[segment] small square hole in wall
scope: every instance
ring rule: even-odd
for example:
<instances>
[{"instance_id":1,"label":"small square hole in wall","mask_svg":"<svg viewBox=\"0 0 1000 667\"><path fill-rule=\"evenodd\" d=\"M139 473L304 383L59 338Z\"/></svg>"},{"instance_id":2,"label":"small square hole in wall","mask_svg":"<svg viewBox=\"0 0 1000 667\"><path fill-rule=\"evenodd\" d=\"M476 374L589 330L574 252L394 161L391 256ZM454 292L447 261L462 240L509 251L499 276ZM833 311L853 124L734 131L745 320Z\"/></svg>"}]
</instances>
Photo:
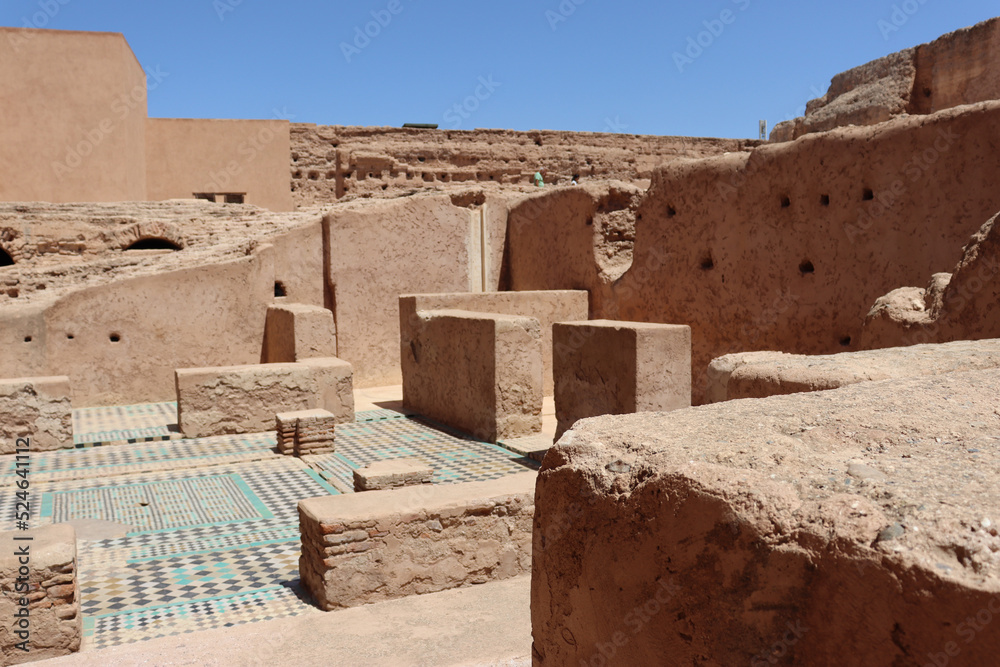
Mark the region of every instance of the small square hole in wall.
<instances>
[{"instance_id":1,"label":"small square hole in wall","mask_svg":"<svg viewBox=\"0 0 1000 667\"><path fill-rule=\"evenodd\" d=\"M825 194L824 194L820 196L820 204L823 206L829 206L830 204L830 196Z\"/></svg>"},{"instance_id":2,"label":"small square hole in wall","mask_svg":"<svg viewBox=\"0 0 1000 667\"><path fill-rule=\"evenodd\" d=\"M873 190L869 188L864 188L862 195L862 199L865 201L870 201L874 200L874 194Z\"/></svg>"}]
</instances>

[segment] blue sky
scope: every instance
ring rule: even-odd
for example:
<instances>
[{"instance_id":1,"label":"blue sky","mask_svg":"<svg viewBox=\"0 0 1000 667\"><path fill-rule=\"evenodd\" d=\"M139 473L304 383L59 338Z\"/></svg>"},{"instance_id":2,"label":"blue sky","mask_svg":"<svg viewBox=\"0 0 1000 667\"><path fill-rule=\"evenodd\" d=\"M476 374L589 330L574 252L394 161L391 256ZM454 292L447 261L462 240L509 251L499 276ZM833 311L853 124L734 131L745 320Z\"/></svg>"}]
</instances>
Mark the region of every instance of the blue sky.
<instances>
[{"instance_id":1,"label":"blue sky","mask_svg":"<svg viewBox=\"0 0 1000 667\"><path fill-rule=\"evenodd\" d=\"M1000 14L996 0L845 0L821 2L782 0L711 0L707 2L642 2L625 0L506 0L502 2L407 0L173 0L165 2L126 0L1 0L0 25L122 32L148 72L159 72L160 83L148 94L151 117L258 118L287 117L296 122L350 125L400 125L405 122L437 123L444 128L550 129L695 136L756 137L759 118L776 123L802 113L806 101L825 92L831 77L840 71Z\"/></svg>"}]
</instances>

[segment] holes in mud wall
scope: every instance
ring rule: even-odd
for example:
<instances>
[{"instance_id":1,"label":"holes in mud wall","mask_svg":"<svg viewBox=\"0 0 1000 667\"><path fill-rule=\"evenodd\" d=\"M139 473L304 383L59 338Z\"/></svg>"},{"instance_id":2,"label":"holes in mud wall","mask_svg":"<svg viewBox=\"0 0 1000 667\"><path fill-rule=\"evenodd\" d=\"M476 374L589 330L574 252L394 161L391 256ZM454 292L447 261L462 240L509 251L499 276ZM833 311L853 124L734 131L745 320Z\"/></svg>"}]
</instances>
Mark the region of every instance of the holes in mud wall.
<instances>
[{"instance_id":1,"label":"holes in mud wall","mask_svg":"<svg viewBox=\"0 0 1000 667\"><path fill-rule=\"evenodd\" d=\"M119 343L121 340L121 335L118 333L112 333L109 335L109 339L111 343Z\"/></svg>"},{"instance_id":2,"label":"holes in mud wall","mask_svg":"<svg viewBox=\"0 0 1000 667\"><path fill-rule=\"evenodd\" d=\"M336 172L334 171L329 171L326 176L327 180L335 180L336 178Z\"/></svg>"},{"instance_id":3,"label":"holes in mud wall","mask_svg":"<svg viewBox=\"0 0 1000 667\"><path fill-rule=\"evenodd\" d=\"M285 286L282 281L275 281L274 286L274 297L279 298L287 296L287 291Z\"/></svg>"},{"instance_id":4,"label":"holes in mud wall","mask_svg":"<svg viewBox=\"0 0 1000 667\"><path fill-rule=\"evenodd\" d=\"M320 175L318 171L310 171L308 175L309 179L314 181L318 180Z\"/></svg>"},{"instance_id":5,"label":"holes in mud wall","mask_svg":"<svg viewBox=\"0 0 1000 667\"><path fill-rule=\"evenodd\" d=\"M781 207L784 208L789 208L791 205L790 197L788 196L782 196L781 199Z\"/></svg>"},{"instance_id":6,"label":"holes in mud wall","mask_svg":"<svg viewBox=\"0 0 1000 667\"><path fill-rule=\"evenodd\" d=\"M422 163L426 161L426 158L422 156L421 156L417 158L418 160L418 162Z\"/></svg>"},{"instance_id":7,"label":"holes in mud wall","mask_svg":"<svg viewBox=\"0 0 1000 667\"><path fill-rule=\"evenodd\" d=\"M803 260L799 266L799 270L802 275L806 275L815 273L815 268L813 264L810 260Z\"/></svg>"},{"instance_id":8,"label":"holes in mud wall","mask_svg":"<svg viewBox=\"0 0 1000 667\"><path fill-rule=\"evenodd\" d=\"M150 237L140 239L125 248L126 251L133 250L163 250L178 251L182 249L180 245L167 239L159 237Z\"/></svg>"},{"instance_id":9,"label":"holes in mud wall","mask_svg":"<svg viewBox=\"0 0 1000 667\"><path fill-rule=\"evenodd\" d=\"M293 173L293 178L296 179L302 179L303 175L303 171L297 170Z\"/></svg>"},{"instance_id":10,"label":"holes in mud wall","mask_svg":"<svg viewBox=\"0 0 1000 667\"><path fill-rule=\"evenodd\" d=\"M33 339L33 337L29 335L24 337L24 343L31 343Z\"/></svg>"},{"instance_id":11,"label":"holes in mud wall","mask_svg":"<svg viewBox=\"0 0 1000 667\"><path fill-rule=\"evenodd\" d=\"M870 188L865 188L862 193L862 201L870 201L874 200L874 191Z\"/></svg>"},{"instance_id":12,"label":"holes in mud wall","mask_svg":"<svg viewBox=\"0 0 1000 667\"><path fill-rule=\"evenodd\" d=\"M839 340L841 346L845 347L849 347L852 343L852 337L850 336L846 336L842 338Z\"/></svg>"},{"instance_id":13,"label":"holes in mud wall","mask_svg":"<svg viewBox=\"0 0 1000 667\"><path fill-rule=\"evenodd\" d=\"M700 261L700 268L704 271L709 271L715 268L714 260L711 253L707 253Z\"/></svg>"},{"instance_id":14,"label":"holes in mud wall","mask_svg":"<svg viewBox=\"0 0 1000 667\"><path fill-rule=\"evenodd\" d=\"M826 194L824 194L820 196L820 204L823 206L829 206L830 204L830 196Z\"/></svg>"},{"instance_id":15,"label":"holes in mud wall","mask_svg":"<svg viewBox=\"0 0 1000 667\"><path fill-rule=\"evenodd\" d=\"M593 217L589 217L585 222L586 226L592 226L594 221Z\"/></svg>"},{"instance_id":16,"label":"holes in mud wall","mask_svg":"<svg viewBox=\"0 0 1000 667\"><path fill-rule=\"evenodd\" d=\"M667 209L666 214L667 212L667 217L671 218L676 216L677 213L675 208L672 206L668 206Z\"/></svg>"},{"instance_id":17,"label":"holes in mud wall","mask_svg":"<svg viewBox=\"0 0 1000 667\"><path fill-rule=\"evenodd\" d=\"M67 333L66 336L67 340L73 340L75 339L75 335L71 333Z\"/></svg>"},{"instance_id":18,"label":"holes in mud wall","mask_svg":"<svg viewBox=\"0 0 1000 667\"><path fill-rule=\"evenodd\" d=\"M0 267L14 266L15 262L9 253L4 249L0 246Z\"/></svg>"},{"instance_id":19,"label":"holes in mud wall","mask_svg":"<svg viewBox=\"0 0 1000 667\"><path fill-rule=\"evenodd\" d=\"M434 179L434 175L430 173L423 173L422 175L423 181L428 182L432 182L436 179Z\"/></svg>"}]
</instances>

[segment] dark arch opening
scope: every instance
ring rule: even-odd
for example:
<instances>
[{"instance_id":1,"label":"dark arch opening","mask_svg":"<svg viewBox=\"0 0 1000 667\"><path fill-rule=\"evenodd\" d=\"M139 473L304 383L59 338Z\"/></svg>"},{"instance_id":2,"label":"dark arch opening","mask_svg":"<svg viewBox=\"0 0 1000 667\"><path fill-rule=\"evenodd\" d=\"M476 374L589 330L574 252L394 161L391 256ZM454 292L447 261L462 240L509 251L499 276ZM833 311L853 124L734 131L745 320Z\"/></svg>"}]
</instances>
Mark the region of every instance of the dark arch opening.
<instances>
[{"instance_id":1,"label":"dark arch opening","mask_svg":"<svg viewBox=\"0 0 1000 667\"><path fill-rule=\"evenodd\" d=\"M161 238L143 238L126 247L125 250L165 250L178 251L182 249L181 246L167 239Z\"/></svg>"},{"instance_id":2,"label":"dark arch opening","mask_svg":"<svg viewBox=\"0 0 1000 667\"><path fill-rule=\"evenodd\" d=\"M0 247L0 267L13 266L15 263L13 259L6 251L6 250Z\"/></svg>"}]
</instances>

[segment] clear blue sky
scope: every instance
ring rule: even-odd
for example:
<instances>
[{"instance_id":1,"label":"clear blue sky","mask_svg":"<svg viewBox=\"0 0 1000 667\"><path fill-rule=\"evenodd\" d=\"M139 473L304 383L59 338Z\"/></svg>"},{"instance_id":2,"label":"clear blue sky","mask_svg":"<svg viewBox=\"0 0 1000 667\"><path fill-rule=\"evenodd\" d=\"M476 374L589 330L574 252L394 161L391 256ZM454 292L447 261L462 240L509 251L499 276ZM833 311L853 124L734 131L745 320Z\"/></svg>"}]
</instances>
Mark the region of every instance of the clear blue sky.
<instances>
[{"instance_id":1,"label":"clear blue sky","mask_svg":"<svg viewBox=\"0 0 1000 667\"><path fill-rule=\"evenodd\" d=\"M755 138L760 118L770 125L801 113L806 101L825 91L833 74L1000 14L996 0L847 0L820 2L781 0L711 0L707 2L641 2L630 0L435 0L174 0L157 2L129 0L1 0L0 25L123 32L147 72L159 71L162 81L148 94L151 117L266 118L283 115L299 123L400 126L404 122L438 123L444 128L548 129Z\"/></svg>"}]
</instances>

